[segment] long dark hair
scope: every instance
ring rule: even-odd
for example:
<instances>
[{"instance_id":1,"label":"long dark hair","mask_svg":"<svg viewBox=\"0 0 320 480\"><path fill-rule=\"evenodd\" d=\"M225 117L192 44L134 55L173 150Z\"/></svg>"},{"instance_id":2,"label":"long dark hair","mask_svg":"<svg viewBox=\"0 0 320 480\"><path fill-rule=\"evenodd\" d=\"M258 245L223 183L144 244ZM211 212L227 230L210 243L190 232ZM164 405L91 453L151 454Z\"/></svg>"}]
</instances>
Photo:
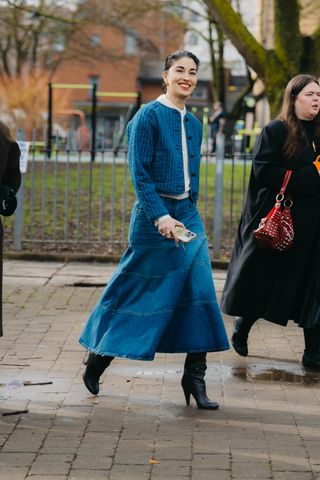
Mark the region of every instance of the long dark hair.
<instances>
[{"instance_id":1,"label":"long dark hair","mask_svg":"<svg viewBox=\"0 0 320 480\"><path fill-rule=\"evenodd\" d=\"M192 59L195 63L196 65L196 69L198 70L200 63L200 61L197 56L192 53L192 52L185 50L178 50L166 56L165 63L164 72L168 71L173 64L178 60L182 58L188 57ZM162 82L162 88L165 93L166 91L166 86L164 82Z\"/></svg>"},{"instance_id":2,"label":"long dark hair","mask_svg":"<svg viewBox=\"0 0 320 480\"><path fill-rule=\"evenodd\" d=\"M300 74L292 78L288 83L285 90L281 111L278 118L282 120L288 129L288 135L283 148L283 153L286 160L288 160L295 156L304 148L308 145L308 140L304 129L299 118L297 116L295 110L295 103L297 95L299 94L304 87L313 82L320 86L318 79L312 75ZM314 120L315 124L315 138L320 140L320 115L318 113Z\"/></svg>"}]
</instances>

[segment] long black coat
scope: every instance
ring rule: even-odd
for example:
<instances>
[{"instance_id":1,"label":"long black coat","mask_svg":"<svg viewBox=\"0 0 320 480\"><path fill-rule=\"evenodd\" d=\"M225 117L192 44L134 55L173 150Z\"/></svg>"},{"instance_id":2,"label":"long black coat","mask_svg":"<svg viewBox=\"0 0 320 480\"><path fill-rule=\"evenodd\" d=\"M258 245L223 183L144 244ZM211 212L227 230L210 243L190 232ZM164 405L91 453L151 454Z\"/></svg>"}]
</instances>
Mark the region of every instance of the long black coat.
<instances>
[{"instance_id":1,"label":"long black coat","mask_svg":"<svg viewBox=\"0 0 320 480\"><path fill-rule=\"evenodd\" d=\"M20 186L21 180L21 176L19 167L20 151L18 145L11 136L9 130L4 124L0 122L0 185L7 185L12 187L17 192ZM0 336L3 336L2 323L2 272L3 250L3 227L0 216Z\"/></svg>"},{"instance_id":2,"label":"long black coat","mask_svg":"<svg viewBox=\"0 0 320 480\"><path fill-rule=\"evenodd\" d=\"M306 286L310 280L310 269L315 260L317 247L320 239L320 177L313 163L320 150L319 141L316 145L317 154L312 146L314 129L313 122L303 122L309 141L301 150L300 154L289 163L284 163L281 151L288 133L285 125L279 120L274 120L263 129L255 147L246 203L240 222L222 297L221 306L222 311L230 315L243 316L251 318L263 318L281 325L286 325L289 319L301 322L301 312ZM286 192L292 194L293 205L291 210L293 218L295 236L293 248L289 252L276 254L262 249L258 245L252 233L264 216L268 213L275 203L275 197L280 189L287 169L294 169Z\"/></svg>"}]
</instances>

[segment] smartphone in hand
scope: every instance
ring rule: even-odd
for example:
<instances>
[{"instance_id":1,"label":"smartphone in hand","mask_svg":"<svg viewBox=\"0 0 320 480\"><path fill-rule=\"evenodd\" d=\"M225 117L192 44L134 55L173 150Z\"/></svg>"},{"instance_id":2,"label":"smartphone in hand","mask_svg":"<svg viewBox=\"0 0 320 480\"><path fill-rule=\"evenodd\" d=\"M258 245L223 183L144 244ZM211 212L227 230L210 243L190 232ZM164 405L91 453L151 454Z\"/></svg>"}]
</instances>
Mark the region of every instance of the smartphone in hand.
<instances>
[{"instance_id":1,"label":"smartphone in hand","mask_svg":"<svg viewBox=\"0 0 320 480\"><path fill-rule=\"evenodd\" d=\"M179 226L175 226L174 230L175 234L181 242L186 243L196 238L197 234L189 230L184 227Z\"/></svg>"}]
</instances>

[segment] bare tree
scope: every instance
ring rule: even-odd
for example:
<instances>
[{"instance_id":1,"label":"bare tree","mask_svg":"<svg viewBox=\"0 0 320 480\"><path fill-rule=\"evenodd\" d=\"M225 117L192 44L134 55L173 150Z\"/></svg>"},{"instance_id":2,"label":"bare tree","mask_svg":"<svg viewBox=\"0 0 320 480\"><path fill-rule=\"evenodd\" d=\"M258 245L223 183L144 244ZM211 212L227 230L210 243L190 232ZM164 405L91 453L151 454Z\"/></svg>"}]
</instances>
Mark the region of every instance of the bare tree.
<instances>
[{"instance_id":1,"label":"bare tree","mask_svg":"<svg viewBox=\"0 0 320 480\"><path fill-rule=\"evenodd\" d=\"M320 75L320 20L313 31L307 36L301 32L300 23L302 16L301 3L297 0L274 0L274 27L275 31L274 48L270 49L263 47L249 31L243 22L238 12L234 9L230 0L203 0L212 16L221 27L225 34L232 42L244 58L249 66L253 68L259 77L264 82L272 113L276 114L279 109L284 87L289 78L300 72L307 72L316 75ZM313 4L316 13L317 0Z\"/></svg>"},{"instance_id":2,"label":"bare tree","mask_svg":"<svg viewBox=\"0 0 320 480\"><path fill-rule=\"evenodd\" d=\"M132 56L126 56L122 47L116 49L114 45L107 42L99 44L93 42L94 32L102 32L110 28L118 30L121 34L130 36L137 43L139 56L157 57L160 53L157 41L159 34L157 27L158 16L156 12L163 13L154 0L142 0L136 3L126 0L89 0L67 5L60 0L0 0L0 89L2 97L2 112L6 112L19 125L20 120L33 117L34 113L38 112L38 116L41 120L41 112L45 111L46 84L64 61L116 63L118 68L124 58L132 60ZM38 97L34 98L33 92L38 92ZM20 98L15 94L20 91ZM150 21L150 11L153 17ZM32 106L36 107L32 113ZM32 123L37 124L37 119Z\"/></svg>"}]
</instances>

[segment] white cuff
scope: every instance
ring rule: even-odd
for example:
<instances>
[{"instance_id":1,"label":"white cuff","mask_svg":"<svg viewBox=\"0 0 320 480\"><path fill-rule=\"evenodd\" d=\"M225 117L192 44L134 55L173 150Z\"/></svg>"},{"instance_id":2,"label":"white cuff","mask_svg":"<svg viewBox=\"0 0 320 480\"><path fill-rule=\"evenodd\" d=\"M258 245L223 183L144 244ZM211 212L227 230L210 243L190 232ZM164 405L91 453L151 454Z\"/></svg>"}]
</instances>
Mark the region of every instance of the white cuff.
<instances>
[{"instance_id":1,"label":"white cuff","mask_svg":"<svg viewBox=\"0 0 320 480\"><path fill-rule=\"evenodd\" d=\"M157 226L158 226L160 222L168 218L172 218L171 217L169 214L165 214L167 215L164 215L160 217L156 220L154 221L154 225Z\"/></svg>"}]
</instances>

